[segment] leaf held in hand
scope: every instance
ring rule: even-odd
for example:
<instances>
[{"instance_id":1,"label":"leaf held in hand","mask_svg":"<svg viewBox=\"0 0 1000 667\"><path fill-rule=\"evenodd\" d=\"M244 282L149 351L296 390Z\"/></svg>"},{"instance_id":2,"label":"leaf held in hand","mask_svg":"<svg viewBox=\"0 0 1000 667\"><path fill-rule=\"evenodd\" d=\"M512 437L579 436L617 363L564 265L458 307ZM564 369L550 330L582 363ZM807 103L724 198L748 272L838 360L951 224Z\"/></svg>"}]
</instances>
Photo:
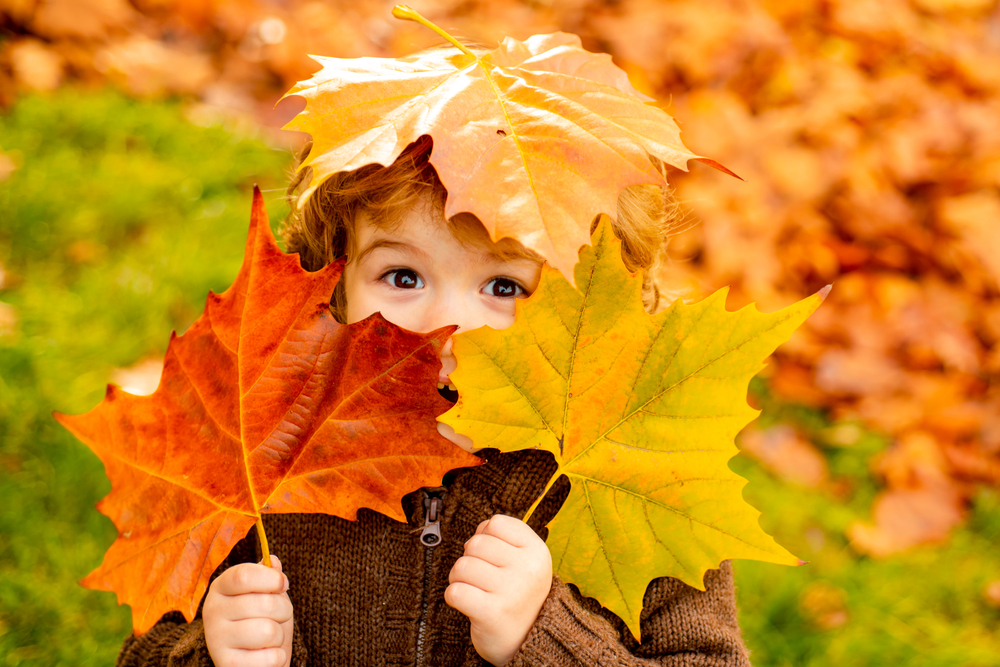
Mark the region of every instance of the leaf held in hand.
<instances>
[{"instance_id":1,"label":"leaf held in hand","mask_svg":"<svg viewBox=\"0 0 1000 667\"><path fill-rule=\"evenodd\" d=\"M650 580L669 575L704 590L703 574L727 558L746 558L790 565L800 562L759 528L759 513L741 498L745 481L728 468L728 460L738 452L732 439L757 413L746 404L747 385L766 357L798 327L823 299L824 291L774 314L761 314L752 307L726 312L724 290L690 306L678 301L656 316L647 315L641 301L641 276L628 274L606 217L596 230L593 247L584 249L576 269L576 289L547 266L535 295L519 303L515 325L504 331L480 329L454 337L458 367L451 377L459 389L459 402L439 419L480 446L510 451L536 447L551 452L560 466L553 479L565 474L571 482L570 496L550 525L548 543L557 573L621 617L638 637L643 597Z\"/></svg>"},{"instance_id":2,"label":"leaf held in hand","mask_svg":"<svg viewBox=\"0 0 1000 667\"><path fill-rule=\"evenodd\" d=\"M284 128L312 134L313 147L301 167L312 167L312 180L302 194L306 198L331 175L373 164L390 165L410 143L427 134L434 140L430 160L447 191L446 217L469 211L481 220L494 240L510 236L544 257L571 281L579 247L590 243L589 224L599 213L616 214L618 196L625 187L641 184L666 184L662 173L649 157L685 170L687 161L700 158L684 148L676 122L662 110L644 103L652 99L637 91L608 55L586 52L577 36L565 33L534 36L522 42L508 37L495 50L468 49L411 10L398 7L393 15L422 22L455 44L397 59L314 57L323 67L311 79L297 83L287 94L306 97L307 107Z\"/></svg>"},{"instance_id":3,"label":"leaf held in hand","mask_svg":"<svg viewBox=\"0 0 1000 667\"><path fill-rule=\"evenodd\" d=\"M134 631L144 633L166 612L179 609L191 621L214 570L263 513L321 512L353 520L363 506L404 521L400 497L420 487L438 485L446 471L482 462L437 434L435 417L451 405L435 391L440 366L439 351L451 328L420 335L402 330L376 315L348 326L335 322L328 305L342 268L338 263L311 274L301 268L297 256L281 253L270 230L261 194L255 189L250 231L243 265L233 285L221 295L210 294L204 313L184 335L171 337L159 386L154 395L138 397L110 385L105 400L88 414L55 417L102 458L113 490L97 507L113 520L120 535L105 556L103 564L82 581L86 587L117 592L119 602L132 606Z\"/></svg>"}]
</instances>

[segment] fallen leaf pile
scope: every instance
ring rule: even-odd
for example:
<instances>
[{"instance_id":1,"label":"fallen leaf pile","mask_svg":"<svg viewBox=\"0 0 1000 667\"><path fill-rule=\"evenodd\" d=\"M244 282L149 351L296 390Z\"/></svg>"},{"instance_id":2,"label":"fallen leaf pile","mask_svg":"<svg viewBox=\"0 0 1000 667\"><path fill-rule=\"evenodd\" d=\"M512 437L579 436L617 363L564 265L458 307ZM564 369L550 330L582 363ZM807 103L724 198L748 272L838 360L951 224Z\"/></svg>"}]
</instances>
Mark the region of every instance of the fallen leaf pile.
<instances>
[{"instance_id":1,"label":"fallen leaf pile","mask_svg":"<svg viewBox=\"0 0 1000 667\"><path fill-rule=\"evenodd\" d=\"M730 308L755 301L767 312L835 283L825 305L777 356L768 381L778 396L827 410L837 420L855 421L888 436L892 445L871 464L886 483L869 523L851 529L855 548L881 555L944 537L962 518L973 483L1000 484L1000 140L1000 5L994 0L661 0L536 2L448 0L415 7L451 33L493 46L503 37L562 31L581 35L585 49L609 52L639 90L663 101L681 125L683 142L696 153L716 158L747 180L744 184L703 168L671 175L691 219L701 221L673 239L670 273L682 295L698 296L730 284ZM273 102L293 84L317 70L307 53L341 57L400 56L437 42L423 27L390 18L391 2L352 3L246 0L0 0L5 40L0 48L0 103L10 104L21 91L53 88L68 80L111 81L139 96L186 95L205 107L247 111L272 128L281 125L297 110ZM823 478L813 455L812 472L797 477L800 484ZM787 441L798 452L810 452L810 443Z\"/></svg>"},{"instance_id":2,"label":"fallen leaf pile","mask_svg":"<svg viewBox=\"0 0 1000 667\"><path fill-rule=\"evenodd\" d=\"M679 3L652 27L639 2L622 4L623 12L606 18L606 35L629 33L630 27L679 36L689 46L720 44L695 62L679 50L648 74L658 90L691 87L674 107L688 145L725 163L748 181L744 184L678 174L678 194L704 223L675 239L673 251L679 265L693 270L705 285L733 284L733 306L754 300L767 310L833 282L834 288L826 304L779 353L768 383L784 399L827 409L834 419L859 422L892 438L890 447L871 463L887 486L874 503L872 523L854 525L849 533L855 548L881 556L923 543L942 540L962 520L973 483L1000 484L1000 222L1000 7L994 2L872 2L727 4L720 20L702 23L693 3ZM611 38L613 52L639 60L643 40Z\"/></svg>"},{"instance_id":3,"label":"fallen leaf pile","mask_svg":"<svg viewBox=\"0 0 1000 667\"><path fill-rule=\"evenodd\" d=\"M135 633L145 632L167 611L178 610L192 621L214 570L263 513L321 512L353 520L361 507L371 508L403 522L402 496L423 486L437 486L447 471L482 463L438 434L435 417L452 405L436 392L441 346L453 329L417 335L389 324L378 314L348 326L335 322L328 305L343 266L334 263L313 274L300 268L297 256L281 253L270 230L261 193L255 190L251 225L244 263L233 285L221 295L210 294L204 314L182 335L171 339L158 389L150 396L134 396L110 384L105 400L94 410L79 416L56 414L58 420L99 455L112 482L112 491L97 507L114 522L119 534L100 567L82 581L87 587L116 592L119 603L131 605Z\"/></svg>"},{"instance_id":4,"label":"fallen leaf pile","mask_svg":"<svg viewBox=\"0 0 1000 667\"><path fill-rule=\"evenodd\" d=\"M451 376L459 391L458 404L439 419L480 446L509 451L532 448L550 452L558 464L550 484L564 474L572 484L567 500L549 526L548 544L556 573L621 617L638 637L644 595L650 580L669 575L704 590L704 573L726 559L743 558L793 565L800 562L760 529L758 512L741 498L746 481L727 468L737 451L732 439L758 413L746 403L747 385L762 363L821 302L828 289L776 313L762 315L752 305L732 314L725 309L725 289L690 306L679 300L659 314L649 316L642 305L642 277L628 273L621 259L621 248L605 215L590 245L581 251L574 287L553 268L544 267L540 285L531 299L518 303L515 324L504 332L483 328L454 337L458 368Z\"/></svg>"}]
</instances>

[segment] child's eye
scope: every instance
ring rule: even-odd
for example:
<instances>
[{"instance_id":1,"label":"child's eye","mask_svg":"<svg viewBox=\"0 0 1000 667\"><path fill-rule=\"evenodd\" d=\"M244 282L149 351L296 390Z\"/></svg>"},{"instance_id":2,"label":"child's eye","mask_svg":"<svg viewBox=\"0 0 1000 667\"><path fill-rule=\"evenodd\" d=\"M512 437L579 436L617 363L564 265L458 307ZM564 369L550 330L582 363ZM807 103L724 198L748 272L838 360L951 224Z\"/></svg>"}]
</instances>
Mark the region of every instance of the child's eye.
<instances>
[{"instance_id":1,"label":"child's eye","mask_svg":"<svg viewBox=\"0 0 1000 667\"><path fill-rule=\"evenodd\" d=\"M392 286L399 289L416 289L423 288L424 284L422 279L415 271L408 269L394 269L384 274L381 279L387 282Z\"/></svg>"},{"instance_id":2,"label":"child's eye","mask_svg":"<svg viewBox=\"0 0 1000 667\"><path fill-rule=\"evenodd\" d=\"M514 298L527 295L524 289L519 283L511 279L502 277L498 277L490 280L484 288L485 293L491 296L505 298Z\"/></svg>"}]
</instances>

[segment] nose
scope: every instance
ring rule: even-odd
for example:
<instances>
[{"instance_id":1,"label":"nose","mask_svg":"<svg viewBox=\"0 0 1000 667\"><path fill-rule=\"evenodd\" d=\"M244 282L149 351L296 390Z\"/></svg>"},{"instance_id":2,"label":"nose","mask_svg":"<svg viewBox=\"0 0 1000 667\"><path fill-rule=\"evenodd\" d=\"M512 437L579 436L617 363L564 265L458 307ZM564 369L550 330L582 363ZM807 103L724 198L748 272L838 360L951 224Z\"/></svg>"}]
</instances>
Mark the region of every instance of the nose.
<instances>
[{"instance_id":1,"label":"nose","mask_svg":"<svg viewBox=\"0 0 1000 667\"><path fill-rule=\"evenodd\" d=\"M428 332L442 327L454 325L458 327L456 331L465 331L477 328L486 324L486 317L479 311L483 308L474 298L470 298L466 295L453 293L444 293L425 311L421 331Z\"/></svg>"}]
</instances>

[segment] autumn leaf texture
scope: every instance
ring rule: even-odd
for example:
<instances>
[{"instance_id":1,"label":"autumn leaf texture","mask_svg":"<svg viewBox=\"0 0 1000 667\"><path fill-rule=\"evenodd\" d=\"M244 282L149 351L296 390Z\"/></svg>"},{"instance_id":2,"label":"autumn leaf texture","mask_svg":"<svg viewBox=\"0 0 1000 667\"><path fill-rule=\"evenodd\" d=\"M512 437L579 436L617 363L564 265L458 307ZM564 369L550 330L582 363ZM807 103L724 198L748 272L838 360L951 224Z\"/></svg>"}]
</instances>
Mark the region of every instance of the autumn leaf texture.
<instances>
[{"instance_id":1,"label":"autumn leaf texture","mask_svg":"<svg viewBox=\"0 0 1000 667\"><path fill-rule=\"evenodd\" d=\"M111 384L104 401L91 412L76 416L57 414L55 418L101 457L113 489L97 507L114 522L119 534L100 567L82 581L86 587L115 591L120 602L132 606L134 631L144 633L167 611L178 610L192 620L214 570L263 513L321 512L353 520L363 506L403 521L401 496L423 486L438 485L446 471L481 462L437 434L435 417L451 405L436 392L440 347L452 331L448 328L421 335L400 330L377 315L348 326L335 322L328 305L342 268L338 263L311 274L300 268L297 256L282 254L270 230L261 194L255 189L250 231L243 265L233 285L221 295L210 294L204 313L186 333L171 338L159 387L151 397L132 396Z\"/></svg>"},{"instance_id":2,"label":"autumn leaf texture","mask_svg":"<svg viewBox=\"0 0 1000 667\"><path fill-rule=\"evenodd\" d=\"M494 240L510 236L541 255L571 281L579 247L590 242L589 223L600 213L615 214L619 192L636 184L666 184L663 175L649 156L684 170L689 159L700 159L682 145L677 124L664 111L644 103L652 99L637 91L608 55L585 52L578 36L562 33L533 36L522 42L508 37L493 51L472 51L411 11L397 7L393 14L430 26L455 44L397 59L313 57L323 68L288 92L306 98L306 108L284 128L312 134L313 147L301 167L314 170L304 198L334 173L354 170L369 164L390 165L406 146L426 134L434 140L430 161L448 192L445 217L468 211L480 218Z\"/></svg>"},{"instance_id":3,"label":"autumn leaf texture","mask_svg":"<svg viewBox=\"0 0 1000 667\"><path fill-rule=\"evenodd\" d=\"M747 384L766 358L821 302L826 290L774 314L761 314L753 306L731 313L725 310L725 290L691 306L678 301L656 316L646 315L641 300L641 277L628 273L620 257L620 246L605 218L595 233L593 247L582 250L574 288L552 269L544 268L540 287L530 299L519 303L516 324L502 332L482 329L455 336L455 353L460 363L451 377L459 389L459 402L440 419L481 446L508 451L536 448L551 452L560 466L552 481L565 474L571 482L570 496L549 527L548 543L556 572L625 620L637 638L644 591L653 578L669 575L704 590L704 572L733 557L788 564L800 562L760 529L757 512L741 498L745 481L726 466L737 451L732 439L758 413L746 404Z\"/></svg>"}]
</instances>

